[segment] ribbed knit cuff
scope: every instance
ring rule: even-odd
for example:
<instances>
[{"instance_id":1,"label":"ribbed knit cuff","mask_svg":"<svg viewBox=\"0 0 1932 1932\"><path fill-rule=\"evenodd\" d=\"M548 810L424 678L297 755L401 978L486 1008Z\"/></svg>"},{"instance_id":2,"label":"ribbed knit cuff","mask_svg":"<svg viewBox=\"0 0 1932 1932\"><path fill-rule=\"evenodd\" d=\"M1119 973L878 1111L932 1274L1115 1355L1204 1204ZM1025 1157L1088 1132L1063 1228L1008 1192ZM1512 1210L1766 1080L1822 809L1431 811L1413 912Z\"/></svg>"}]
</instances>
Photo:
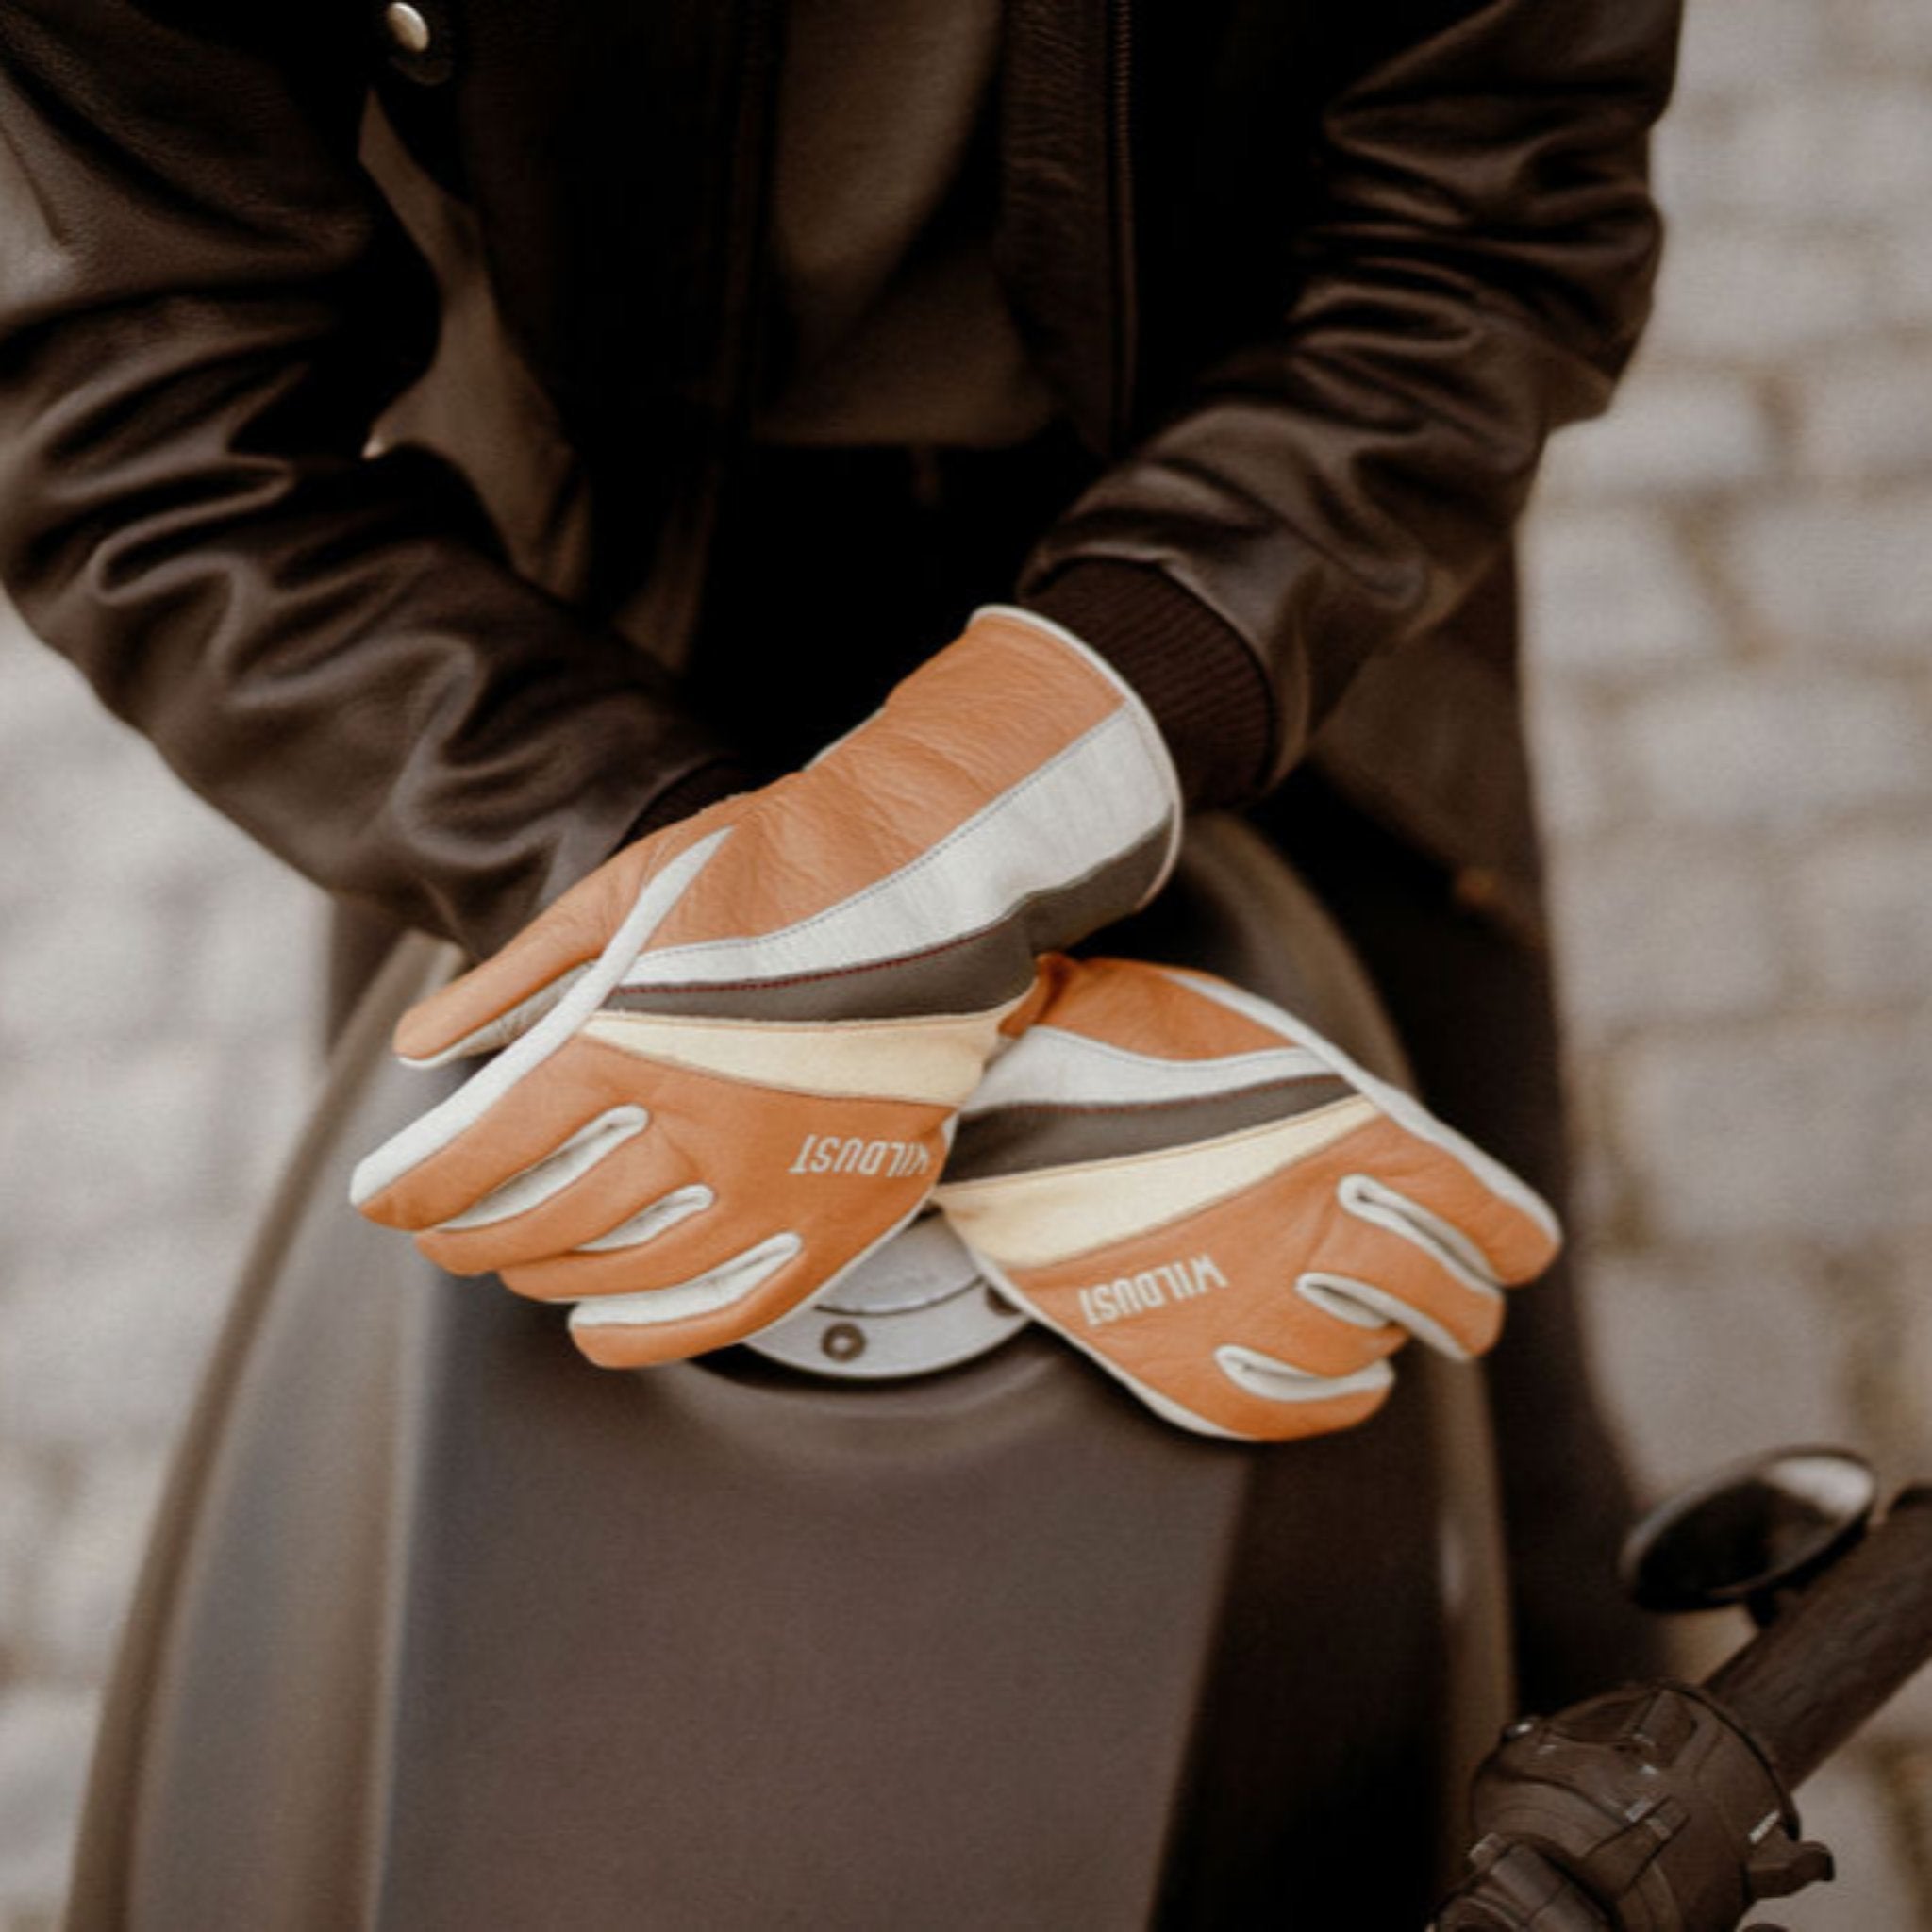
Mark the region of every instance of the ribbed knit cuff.
<instances>
[{"instance_id":1,"label":"ribbed knit cuff","mask_svg":"<svg viewBox=\"0 0 1932 1932\"><path fill-rule=\"evenodd\" d=\"M1264 791L1273 749L1274 705L1267 678L1247 643L1213 611L1158 569L1109 560L1085 560L1074 564L1017 601L1072 631L1115 668L1145 703L1168 745L1191 810L1252 803Z\"/></svg>"}]
</instances>

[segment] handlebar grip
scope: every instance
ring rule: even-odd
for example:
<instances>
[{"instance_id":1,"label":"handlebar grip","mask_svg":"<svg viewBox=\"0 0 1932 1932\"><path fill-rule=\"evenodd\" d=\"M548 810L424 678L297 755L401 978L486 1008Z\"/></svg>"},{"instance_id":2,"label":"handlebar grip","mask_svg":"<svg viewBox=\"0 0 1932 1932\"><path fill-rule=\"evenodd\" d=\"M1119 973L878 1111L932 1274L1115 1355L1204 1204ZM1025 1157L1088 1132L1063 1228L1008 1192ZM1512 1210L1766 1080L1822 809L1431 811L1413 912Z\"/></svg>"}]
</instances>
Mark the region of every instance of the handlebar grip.
<instances>
[{"instance_id":1,"label":"handlebar grip","mask_svg":"<svg viewBox=\"0 0 1932 1932\"><path fill-rule=\"evenodd\" d=\"M1901 1491L1882 1524L1814 1583L1771 1625L1708 1678L1703 1689L1740 1723L1768 1756L1789 1790L1797 1787L1932 1657L1932 1486L1917 1485Z\"/></svg>"}]
</instances>

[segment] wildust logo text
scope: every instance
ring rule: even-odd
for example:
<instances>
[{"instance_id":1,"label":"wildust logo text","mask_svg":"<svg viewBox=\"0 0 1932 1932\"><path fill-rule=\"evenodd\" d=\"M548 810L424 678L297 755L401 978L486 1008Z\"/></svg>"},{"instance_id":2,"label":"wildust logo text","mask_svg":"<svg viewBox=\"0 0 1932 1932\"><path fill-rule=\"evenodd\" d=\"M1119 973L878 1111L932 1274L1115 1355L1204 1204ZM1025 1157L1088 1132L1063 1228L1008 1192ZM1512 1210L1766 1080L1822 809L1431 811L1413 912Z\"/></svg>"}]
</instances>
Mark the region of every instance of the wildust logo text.
<instances>
[{"instance_id":1,"label":"wildust logo text","mask_svg":"<svg viewBox=\"0 0 1932 1932\"><path fill-rule=\"evenodd\" d=\"M854 1174L897 1178L920 1174L931 1166L931 1154L921 1142L807 1134L788 1172L796 1174Z\"/></svg>"},{"instance_id":2,"label":"wildust logo text","mask_svg":"<svg viewBox=\"0 0 1932 1932\"><path fill-rule=\"evenodd\" d=\"M1078 1290L1078 1301L1088 1326L1094 1327L1153 1311L1175 1302L1198 1297L1210 1290L1226 1286L1226 1277L1210 1257L1203 1254Z\"/></svg>"}]
</instances>

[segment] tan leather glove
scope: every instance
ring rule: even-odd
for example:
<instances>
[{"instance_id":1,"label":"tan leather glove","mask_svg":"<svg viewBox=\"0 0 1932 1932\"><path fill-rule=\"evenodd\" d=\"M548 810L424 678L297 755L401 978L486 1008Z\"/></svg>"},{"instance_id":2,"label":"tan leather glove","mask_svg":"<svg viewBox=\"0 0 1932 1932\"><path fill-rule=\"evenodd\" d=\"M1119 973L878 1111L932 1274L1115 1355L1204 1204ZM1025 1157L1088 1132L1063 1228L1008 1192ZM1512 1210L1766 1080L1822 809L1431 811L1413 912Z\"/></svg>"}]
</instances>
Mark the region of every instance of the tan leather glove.
<instances>
[{"instance_id":1,"label":"tan leather glove","mask_svg":"<svg viewBox=\"0 0 1932 1932\"><path fill-rule=\"evenodd\" d=\"M519 1292L574 1303L572 1335L593 1360L626 1367L687 1356L743 1338L815 1295L918 1211L940 1174L957 1114L1036 976L1036 956L1145 902L1167 875L1178 836L1180 796L1163 743L1137 696L1071 634L1028 613L997 607L978 611L961 638L896 689L881 710L800 772L638 842L579 883L499 953L403 1017L397 1051L419 1065L501 1048L500 1057L360 1163L351 1194L366 1216L415 1233L423 1252L456 1273L497 1272Z\"/></svg>"},{"instance_id":2,"label":"tan leather glove","mask_svg":"<svg viewBox=\"0 0 1932 1932\"><path fill-rule=\"evenodd\" d=\"M995 1062L966 1108L938 1199L948 1220L991 1277L1034 1316L1083 1350L1166 1419L1208 1434L1278 1440L1351 1426L1380 1406L1393 1378L1386 1357L1411 1336L1454 1357L1480 1354L1497 1338L1505 1289L1541 1274L1557 1253L1560 1234L1548 1206L1503 1166L1280 1009L1208 974L1114 959L1081 961L1044 961L1040 1001L1025 1033Z\"/></svg>"}]
</instances>

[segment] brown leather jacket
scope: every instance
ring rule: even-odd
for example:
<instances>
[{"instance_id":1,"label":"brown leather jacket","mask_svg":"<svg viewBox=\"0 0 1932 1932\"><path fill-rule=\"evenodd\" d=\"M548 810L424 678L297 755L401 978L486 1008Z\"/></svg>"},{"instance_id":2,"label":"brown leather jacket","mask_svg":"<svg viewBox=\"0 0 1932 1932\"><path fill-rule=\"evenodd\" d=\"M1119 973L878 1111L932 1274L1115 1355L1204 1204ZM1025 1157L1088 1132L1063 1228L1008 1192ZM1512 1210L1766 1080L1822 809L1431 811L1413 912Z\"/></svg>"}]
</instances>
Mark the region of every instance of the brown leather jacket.
<instances>
[{"instance_id":1,"label":"brown leather jacket","mask_svg":"<svg viewBox=\"0 0 1932 1932\"><path fill-rule=\"evenodd\" d=\"M687 717L652 656L690 616L679 591L742 420L780 7L771 0L413 0L426 37L374 0L10 0L0 10L0 574L25 616L207 797L324 885L485 949L622 841L648 808L729 754ZM1097 461L1093 487L1041 541L1017 592L1074 621L1141 685L1171 735L1195 798L1253 798L1320 740L1330 767L1456 864L1485 868L1506 909L1528 905L1530 851L1509 682L1506 541L1549 430L1603 406L1643 318L1658 242L1644 149L1668 89L1678 0L1008 0L998 265L1024 333ZM435 359L458 458L371 434Z\"/></svg>"}]
</instances>

